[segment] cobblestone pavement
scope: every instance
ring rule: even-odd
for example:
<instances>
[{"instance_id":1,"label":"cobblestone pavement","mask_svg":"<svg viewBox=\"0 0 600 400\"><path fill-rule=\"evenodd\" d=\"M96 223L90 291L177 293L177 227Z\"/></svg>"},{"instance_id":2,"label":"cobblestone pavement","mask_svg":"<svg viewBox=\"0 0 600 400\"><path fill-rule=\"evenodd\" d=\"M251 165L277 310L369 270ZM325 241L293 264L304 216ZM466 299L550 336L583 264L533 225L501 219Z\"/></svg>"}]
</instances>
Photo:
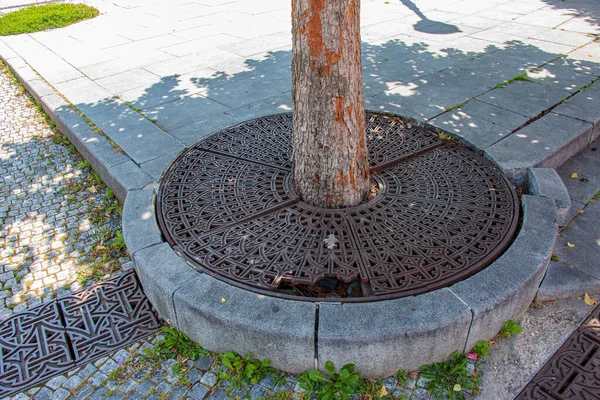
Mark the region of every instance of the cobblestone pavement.
<instances>
[{"instance_id":1,"label":"cobblestone pavement","mask_svg":"<svg viewBox=\"0 0 600 400\"><path fill-rule=\"evenodd\" d=\"M126 254L118 231L120 226L119 207L110 192L68 144L62 135L54 133L30 99L18 85L14 84L2 64L0 79L0 318L22 311L58 296L80 289L83 284L92 284L92 279L108 273L130 268L132 264Z\"/></svg>"}]
</instances>

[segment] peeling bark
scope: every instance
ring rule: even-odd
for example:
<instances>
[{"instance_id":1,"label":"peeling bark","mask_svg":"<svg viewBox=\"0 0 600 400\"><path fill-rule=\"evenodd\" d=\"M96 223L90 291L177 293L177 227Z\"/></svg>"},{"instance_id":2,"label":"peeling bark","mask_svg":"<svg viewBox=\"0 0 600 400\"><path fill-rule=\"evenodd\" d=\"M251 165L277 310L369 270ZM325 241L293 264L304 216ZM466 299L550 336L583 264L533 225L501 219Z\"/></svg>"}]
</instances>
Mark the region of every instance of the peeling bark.
<instances>
[{"instance_id":1,"label":"peeling bark","mask_svg":"<svg viewBox=\"0 0 600 400\"><path fill-rule=\"evenodd\" d=\"M367 199L370 187L370 178L366 145L364 102L363 98L359 16L360 0L292 0L293 36L293 59L292 63L294 119L293 134L293 169L294 187L299 196L309 204L329 208L347 207L359 204Z\"/></svg>"}]
</instances>

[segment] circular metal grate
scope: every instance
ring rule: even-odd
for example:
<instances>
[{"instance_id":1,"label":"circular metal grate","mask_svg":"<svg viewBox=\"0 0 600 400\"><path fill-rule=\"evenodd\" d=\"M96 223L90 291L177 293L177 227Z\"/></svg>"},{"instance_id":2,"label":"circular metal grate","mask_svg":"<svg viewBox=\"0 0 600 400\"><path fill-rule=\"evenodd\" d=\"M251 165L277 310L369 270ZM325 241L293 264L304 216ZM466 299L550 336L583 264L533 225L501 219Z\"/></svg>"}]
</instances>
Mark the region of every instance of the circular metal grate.
<instances>
[{"instance_id":1,"label":"circular metal grate","mask_svg":"<svg viewBox=\"0 0 600 400\"><path fill-rule=\"evenodd\" d=\"M460 146L443 143L434 133L396 117L368 113L366 125L372 172L379 191L373 199L357 207L341 209L324 209L311 206L299 200L290 183L292 115L283 114L259 118L221 131L187 149L175 159L162 178L157 201L157 211L160 227L170 244L195 267L218 278L248 289L278 296L322 301L339 300L341 284L345 302L395 298L413 295L450 285L479 271L501 254L513 238L518 220L518 199L511 185L497 168L480 156ZM301 297L306 288L330 287L326 299Z\"/></svg>"}]
</instances>

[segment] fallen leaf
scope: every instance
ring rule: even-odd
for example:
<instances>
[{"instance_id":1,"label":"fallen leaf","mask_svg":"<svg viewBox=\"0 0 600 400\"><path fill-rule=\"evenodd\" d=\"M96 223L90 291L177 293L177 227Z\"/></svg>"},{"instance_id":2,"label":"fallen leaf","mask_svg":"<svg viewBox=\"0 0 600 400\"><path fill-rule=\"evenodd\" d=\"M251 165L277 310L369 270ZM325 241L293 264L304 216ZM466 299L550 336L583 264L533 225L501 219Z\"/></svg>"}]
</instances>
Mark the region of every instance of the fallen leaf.
<instances>
[{"instance_id":1,"label":"fallen leaf","mask_svg":"<svg viewBox=\"0 0 600 400\"><path fill-rule=\"evenodd\" d=\"M568 265L568 268L573 269L574 269L574 265Z\"/></svg>"},{"instance_id":2,"label":"fallen leaf","mask_svg":"<svg viewBox=\"0 0 600 400\"><path fill-rule=\"evenodd\" d=\"M576 247L575 246L575 244L568 242L567 243L567 247L572 248Z\"/></svg>"},{"instance_id":3,"label":"fallen leaf","mask_svg":"<svg viewBox=\"0 0 600 400\"><path fill-rule=\"evenodd\" d=\"M226 298L224 296L221 300L222 303L225 303L226 302Z\"/></svg>"},{"instance_id":4,"label":"fallen leaf","mask_svg":"<svg viewBox=\"0 0 600 400\"><path fill-rule=\"evenodd\" d=\"M453 388L453 391L456 392L460 392L462 390L462 386L459 384L455 384Z\"/></svg>"},{"instance_id":5,"label":"fallen leaf","mask_svg":"<svg viewBox=\"0 0 600 400\"><path fill-rule=\"evenodd\" d=\"M580 178L579 177L578 173L576 172L575 172L571 174L571 178L576 179Z\"/></svg>"},{"instance_id":6,"label":"fallen leaf","mask_svg":"<svg viewBox=\"0 0 600 400\"><path fill-rule=\"evenodd\" d=\"M382 398L388 395L387 389L382 384L382 386L379 392L379 396Z\"/></svg>"},{"instance_id":7,"label":"fallen leaf","mask_svg":"<svg viewBox=\"0 0 600 400\"><path fill-rule=\"evenodd\" d=\"M97 190L95 186L93 184L92 186L88 188L88 191L94 194L98 193L97 192Z\"/></svg>"},{"instance_id":8,"label":"fallen leaf","mask_svg":"<svg viewBox=\"0 0 600 400\"><path fill-rule=\"evenodd\" d=\"M587 305L592 306L599 304L598 303L598 301L592 298L587 294L589 293L585 293L584 296L584 301Z\"/></svg>"},{"instance_id":9,"label":"fallen leaf","mask_svg":"<svg viewBox=\"0 0 600 400\"><path fill-rule=\"evenodd\" d=\"M106 247L102 245L97 245L96 248L96 250L106 250Z\"/></svg>"},{"instance_id":10,"label":"fallen leaf","mask_svg":"<svg viewBox=\"0 0 600 400\"><path fill-rule=\"evenodd\" d=\"M578 215L582 215L586 212L582 209L580 210L578 210L577 213Z\"/></svg>"}]
</instances>

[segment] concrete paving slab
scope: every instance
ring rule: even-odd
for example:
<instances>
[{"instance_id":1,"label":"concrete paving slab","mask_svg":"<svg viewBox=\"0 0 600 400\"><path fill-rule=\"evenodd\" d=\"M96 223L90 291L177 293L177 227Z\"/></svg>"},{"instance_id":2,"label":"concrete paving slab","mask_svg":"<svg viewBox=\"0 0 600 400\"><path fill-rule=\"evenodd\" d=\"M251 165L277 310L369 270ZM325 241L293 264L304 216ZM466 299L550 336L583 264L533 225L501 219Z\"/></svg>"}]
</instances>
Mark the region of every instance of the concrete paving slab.
<instances>
[{"instance_id":1,"label":"concrete paving slab","mask_svg":"<svg viewBox=\"0 0 600 400\"><path fill-rule=\"evenodd\" d=\"M125 92L129 90L141 87L147 87L157 83L160 81L160 77L141 68L136 68L134 69L99 79L98 78L95 82L110 92L120 96Z\"/></svg>"},{"instance_id":2,"label":"concrete paving slab","mask_svg":"<svg viewBox=\"0 0 600 400\"><path fill-rule=\"evenodd\" d=\"M187 146L210 135L210 134L233 125L236 123L241 122L235 117L224 113L216 115L212 115L209 119L199 121L189 125L184 126L180 128L169 130L169 133L178 140L185 144Z\"/></svg>"},{"instance_id":3,"label":"concrete paving slab","mask_svg":"<svg viewBox=\"0 0 600 400\"><path fill-rule=\"evenodd\" d=\"M511 133L511 130L489 122L472 115L460 108L459 109L447 112L429 121L430 124L448 132L470 147L481 150L486 149Z\"/></svg>"},{"instance_id":4,"label":"concrete paving slab","mask_svg":"<svg viewBox=\"0 0 600 400\"><path fill-rule=\"evenodd\" d=\"M79 78L60 83L55 84L55 88L57 89L65 96L81 111L89 117L99 113L105 112L119 108L123 104L118 99L114 98L113 94L105 89L93 80L86 77Z\"/></svg>"},{"instance_id":5,"label":"concrete paving slab","mask_svg":"<svg viewBox=\"0 0 600 400\"><path fill-rule=\"evenodd\" d=\"M137 113L125 106L123 106L102 113L91 115L91 120L134 160L138 164L161 156L168 152L180 151L184 148L183 144L164 132L155 125Z\"/></svg>"},{"instance_id":6,"label":"concrete paving slab","mask_svg":"<svg viewBox=\"0 0 600 400\"><path fill-rule=\"evenodd\" d=\"M202 96L187 96L185 98L156 106L145 110L146 115L150 118L156 119L158 125L165 128L168 132L197 122L211 118L219 118L220 115L230 110L230 107Z\"/></svg>"},{"instance_id":7,"label":"concrete paving slab","mask_svg":"<svg viewBox=\"0 0 600 400\"><path fill-rule=\"evenodd\" d=\"M491 123L502 127L512 131L520 126L528 120L528 118L520 114L474 99L473 99L460 108L461 110L469 115Z\"/></svg>"},{"instance_id":8,"label":"concrete paving slab","mask_svg":"<svg viewBox=\"0 0 600 400\"><path fill-rule=\"evenodd\" d=\"M532 78L537 82L555 88L571 92L575 92L585 85L589 84L596 77L586 71L578 64L567 58L561 58L553 62L544 65L528 72L528 76Z\"/></svg>"},{"instance_id":9,"label":"concrete paving slab","mask_svg":"<svg viewBox=\"0 0 600 400\"><path fill-rule=\"evenodd\" d=\"M556 249L556 253L561 263L574 266L574 268L595 278L600 280L600 263L597 262L600 258L600 223L600 201L596 201L585 208L585 213L578 216L563 230L557 240Z\"/></svg>"},{"instance_id":10,"label":"concrete paving slab","mask_svg":"<svg viewBox=\"0 0 600 400\"><path fill-rule=\"evenodd\" d=\"M505 86L493 90L478 97L478 100L524 115L528 117L533 117L555 105L565 98L569 96L568 92L551 88L535 83L523 81L515 81Z\"/></svg>"},{"instance_id":11,"label":"concrete paving slab","mask_svg":"<svg viewBox=\"0 0 600 400\"><path fill-rule=\"evenodd\" d=\"M584 149L589 142L592 129L592 125L582 121L551 113L542 118L537 120L485 150L484 156L491 160L501 167L506 174L518 185L524 184L526 180L526 169L532 167L556 168L563 164L567 159Z\"/></svg>"},{"instance_id":12,"label":"concrete paving slab","mask_svg":"<svg viewBox=\"0 0 600 400\"><path fill-rule=\"evenodd\" d=\"M553 112L591 123L594 127L592 132L591 141L599 136L600 136L600 84L596 83L591 86L587 87L564 103L555 108Z\"/></svg>"},{"instance_id":13,"label":"concrete paving slab","mask_svg":"<svg viewBox=\"0 0 600 400\"><path fill-rule=\"evenodd\" d=\"M575 297L581 297L586 293L600 293L600 280L590 275L564 264L561 262L551 262L549 266L536 296L536 300L541 301L545 301L552 300Z\"/></svg>"},{"instance_id":14,"label":"concrete paving slab","mask_svg":"<svg viewBox=\"0 0 600 400\"><path fill-rule=\"evenodd\" d=\"M572 201L576 201L580 204L585 204L591 200L600 190L600 174L598 174L598 167L600 164L600 144L598 138L576 156L566 161L557 171L566 186ZM573 173L577 173L577 178L571 178Z\"/></svg>"}]
</instances>

